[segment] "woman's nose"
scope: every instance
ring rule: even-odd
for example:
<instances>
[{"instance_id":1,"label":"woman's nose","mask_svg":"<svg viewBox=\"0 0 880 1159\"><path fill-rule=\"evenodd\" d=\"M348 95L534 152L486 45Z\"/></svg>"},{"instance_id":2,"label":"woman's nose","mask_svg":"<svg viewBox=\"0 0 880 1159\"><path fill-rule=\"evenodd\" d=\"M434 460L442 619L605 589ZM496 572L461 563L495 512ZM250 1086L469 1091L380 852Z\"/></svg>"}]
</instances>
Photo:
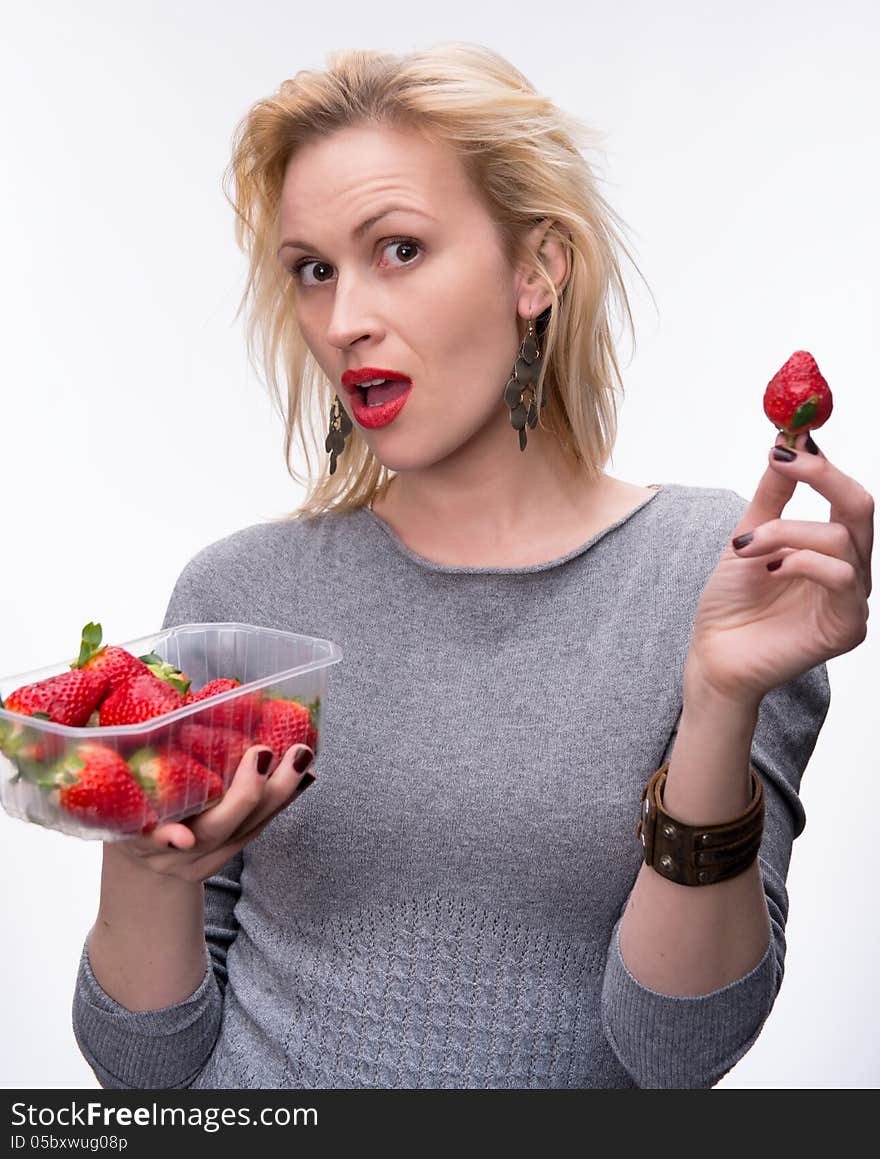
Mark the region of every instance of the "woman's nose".
<instances>
[{"instance_id":1,"label":"woman's nose","mask_svg":"<svg viewBox=\"0 0 880 1159\"><path fill-rule=\"evenodd\" d=\"M346 349L361 338L372 335L376 329L376 321L370 310L369 294L365 285L350 277L344 281L340 276L337 282L331 315L328 324L327 339L330 344L340 349Z\"/></svg>"}]
</instances>

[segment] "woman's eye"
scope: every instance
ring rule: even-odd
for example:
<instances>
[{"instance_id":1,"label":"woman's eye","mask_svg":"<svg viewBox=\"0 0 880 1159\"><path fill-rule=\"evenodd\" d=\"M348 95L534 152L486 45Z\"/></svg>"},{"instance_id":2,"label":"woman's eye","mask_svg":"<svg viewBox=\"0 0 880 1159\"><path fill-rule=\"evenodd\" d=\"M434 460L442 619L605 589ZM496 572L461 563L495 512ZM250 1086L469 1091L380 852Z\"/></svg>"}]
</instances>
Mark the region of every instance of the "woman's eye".
<instances>
[{"instance_id":1,"label":"woman's eye","mask_svg":"<svg viewBox=\"0 0 880 1159\"><path fill-rule=\"evenodd\" d=\"M403 264L411 264L414 259L403 257L400 251L408 251L412 253L420 251L421 247L418 243L410 239L396 239L384 245L383 250L392 249L397 257L402 260Z\"/></svg>"},{"instance_id":2,"label":"woman's eye","mask_svg":"<svg viewBox=\"0 0 880 1159\"><path fill-rule=\"evenodd\" d=\"M323 284L331 280L332 276L325 273L334 269L329 263L313 260L304 260L296 265L291 272L300 285L308 287ZM421 245L412 239L404 238L398 238L386 242L382 248L382 253L391 250L397 260L390 263L391 267L412 264L421 251ZM306 279L305 272L310 266L313 271L312 277Z\"/></svg>"},{"instance_id":3,"label":"woman's eye","mask_svg":"<svg viewBox=\"0 0 880 1159\"><path fill-rule=\"evenodd\" d=\"M329 279L322 276L318 276L317 271L329 270L333 268L327 263L312 261L305 261L296 265L291 272L296 280L303 286L308 286L320 284ZM315 267L317 281L312 281L306 280L304 276L306 270L310 266Z\"/></svg>"}]
</instances>

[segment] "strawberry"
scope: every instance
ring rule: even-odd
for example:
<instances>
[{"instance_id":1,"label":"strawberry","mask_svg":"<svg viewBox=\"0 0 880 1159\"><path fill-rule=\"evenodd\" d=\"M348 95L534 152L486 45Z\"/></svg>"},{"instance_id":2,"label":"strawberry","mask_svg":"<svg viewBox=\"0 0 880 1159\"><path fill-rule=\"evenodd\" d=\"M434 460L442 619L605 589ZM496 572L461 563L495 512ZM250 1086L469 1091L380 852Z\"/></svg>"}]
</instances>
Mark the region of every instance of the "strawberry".
<instances>
[{"instance_id":1,"label":"strawberry","mask_svg":"<svg viewBox=\"0 0 880 1159\"><path fill-rule=\"evenodd\" d=\"M198 723L211 725L245 731L258 720L262 696L260 690L237 698L228 702L206 709L198 715ZM241 681L237 679L218 678L208 682L197 692L188 691L184 703L189 704L202 701L242 687Z\"/></svg>"},{"instance_id":2,"label":"strawberry","mask_svg":"<svg viewBox=\"0 0 880 1159\"><path fill-rule=\"evenodd\" d=\"M165 661L155 653L149 653L139 658L155 676L163 681L183 696L187 695L191 682L186 674L169 662Z\"/></svg>"},{"instance_id":3,"label":"strawberry","mask_svg":"<svg viewBox=\"0 0 880 1159\"><path fill-rule=\"evenodd\" d=\"M140 749L129 757L128 764L136 779L147 792L163 819L172 813L186 809L203 808L211 801L222 796L224 788L219 776L197 760L178 750L170 750L160 753L154 749L148 747Z\"/></svg>"},{"instance_id":4,"label":"strawberry","mask_svg":"<svg viewBox=\"0 0 880 1159\"><path fill-rule=\"evenodd\" d=\"M78 658L70 665L70 669L105 673L108 683L108 694L113 692L131 676L150 671L145 663L122 647L114 646L101 646L102 628L100 624L91 622L83 627L80 652Z\"/></svg>"},{"instance_id":5,"label":"strawberry","mask_svg":"<svg viewBox=\"0 0 880 1159\"><path fill-rule=\"evenodd\" d=\"M307 744L316 754L318 737L317 724L320 712L320 698L316 698L308 707L295 699L269 694L264 701L260 716L260 721L255 733L254 742L269 746L276 756L269 770L274 771L287 749L296 744Z\"/></svg>"},{"instance_id":6,"label":"strawberry","mask_svg":"<svg viewBox=\"0 0 880 1159\"><path fill-rule=\"evenodd\" d=\"M832 414L833 401L830 389L811 354L805 351L796 351L770 381L765 391L763 402L764 412L779 431L786 434L788 446L794 448L797 434L820 428Z\"/></svg>"},{"instance_id":7,"label":"strawberry","mask_svg":"<svg viewBox=\"0 0 880 1159\"><path fill-rule=\"evenodd\" d=\"M25 723L0 721L0 750L16 764L18 771L13 777L13 782L23 775L29 780L42 771L42 766L60 756L65 750L66 738L55 733L34 728ZM30 715L34 720L48 719L48 715L43 713L34 713Z\"/></svg>"},{"instance_id":8,"label":"strawberry","mask_svg":"<svg viewBox=\"0 0 880 1159\"><path fill-rule=\"evenodd\" d=\"M85 726L92 713L105 696L108 686L107 677L104 673L76 670L59 674L16 689L7 697L3 706L6 710L30 716L38 715L56 723L78 727Z\"/></svg>"},{"instance_id":9,"label":"strawberry","mask_svg":"<svg viewBox=\"0 0 880 1159\"><path fill-rule=\"evenodd\" d=\"M183 706L184 695L150 672L130 677L105 699L100 707L99 722L101 727L134 724L171 712Z\"/></svg>"},{"instance_id":10,"label":"strawberry","mask_svg":"<svg viewBox=\"0 0 880 1159\"><path fill-rule=\"evenodd\" d=\"M145 674L149 671L185 696L191 683L184 673L155 653L137 657L122 647L110 645L101 646L102 628L99 623L89 623L83 629L80 653L76 661L71 664L70 668L104 672L107 676L109 684L108 694L114 692L132 676Z\"/></svg>"},{"instance_id":11,"label":"strawberry","mask_svg":"<svg viewBox=\"0 0 880 1159\"><path fill-rule=\"evenodd\" d=\"M230 729L222 729L200 724L187 722L181 725L176 734L176 743L178 747L220 775L226 787L246 750L254 743L245 733Z\"/></svg>"},{"instance_id":12,"label":"strawberry","mask_svg":"<svg viewBox=\"0 0 880 1159\"><path fill-rule=\"evenodd\" d=\"M45 787L58 787L60 808L86 825L106 827L121 833L149 832L157 824L158 819L146 793L131 773L124 760L114 749L96 742L80 742L39 783Z\"/></svg>"}]
</instances>

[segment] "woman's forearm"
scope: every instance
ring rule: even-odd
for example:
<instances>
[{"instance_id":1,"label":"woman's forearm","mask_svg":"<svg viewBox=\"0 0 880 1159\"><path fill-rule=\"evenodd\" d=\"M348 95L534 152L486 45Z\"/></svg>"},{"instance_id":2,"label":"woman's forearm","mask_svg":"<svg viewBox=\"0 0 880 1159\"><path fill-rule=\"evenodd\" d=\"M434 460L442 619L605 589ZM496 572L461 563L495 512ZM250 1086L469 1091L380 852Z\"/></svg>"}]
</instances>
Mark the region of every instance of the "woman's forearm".
<instances>
[{"instance_id":1,"label":"woman's forearm","mask_svg":"<svg viewBox=\"0 0 880 1159\"><path fill-rule=\"evenodd\" d=\"M89 961L96 980L109 996L132 1012L159 1009L185 1000L197 990L205 975L204 884L192 883L143 869L108 843L104 847L99 913L88 939Z\"/></svg>"},{"instance_id":2,"label":"woman's forearm","mask_svg":"<svg viewBox=\"0 0 880 1159\"><path fill-rule=\"evenodd\" d=\"M666 995L691 996L709 993L747 974L764 957L770 938L770 921L757 860L742 874L711 885L691 887L669 881L645 864L641 866L619 930L621 954L628 969L641 984ZM687 824L711 824L731 820L746 810L751 796L749 760L759 706L738 704L696 686L685 689L682 715L670 760L663 796L664 809Z\"/></svg>"}]
</instances>

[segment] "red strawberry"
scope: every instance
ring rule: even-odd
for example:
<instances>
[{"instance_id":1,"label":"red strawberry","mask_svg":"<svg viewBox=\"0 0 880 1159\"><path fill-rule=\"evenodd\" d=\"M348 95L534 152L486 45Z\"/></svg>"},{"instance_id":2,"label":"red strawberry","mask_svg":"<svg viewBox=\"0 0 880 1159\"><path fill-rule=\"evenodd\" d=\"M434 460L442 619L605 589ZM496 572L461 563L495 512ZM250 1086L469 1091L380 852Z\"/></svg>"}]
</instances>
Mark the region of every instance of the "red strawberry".
<instances>
[{"instance_id":1,"label":"red strawberry","mask_svg":"<svg viewBox=\"0 0 880 1159\"><path fill-rule=\"evenodd\" d=\"M186 674L169 662L165 661L157 653L148 653L139 658L155 676L183 695L187 695L191 682Z\"/></svg>"},{"instance_id":2,"label":"red strawberry","mask_svg":"<svg viewBox=\"0 0 880 1159\"><path fill-rule=\"evenodd\" d=\"M103 673L75 670L56 675L15 690L7 697L3 707L9 711L31 716L39 714L57 723L78 727L85 726L93 711L105 696L108 686L107 677Z\"/></svg>"},{"instance_id":3,"label":"red strawberry","mask_svg":"<svg viewBox=\"0 0 880 1159\"><path fill-rule=\"evenodd\" d=\"M188 692L190 682L184 673L155 653L137 657L122 647L110 645L101 646L102 628L99 623L89 623L83 629L81 647L78 659L71 664L70 668L105 672L108 678L110 693L114 692L131 677L150 672L184 695Z\"/></svg>"},{"instance_id":4,"label":"red strawberry","mask_svg":"<svg viewBox=\"0 0 880 1159\"><path fill-rule=\"evenodd\" d=\"M246 750L255 743L245 734L236 730L215 728L206 725L191 723L184 723L177 729L176 742L178 748L183 750L221 776L226 787Z\"/></svg>"},{"instance_id":5,"label":"red strawberry","mask_svg":"<svg viewBox=\"0 0 880 1159\"><path fill-rule=\"evenodd\" d=\"M162 818L183 809L202 809L211 801L222 796L224 788L219 776L201 763L180 750L171 750L161 753L148 747L140 749L129 757L128 764L137 780L147 792Z\"/></svg>"},{"instance_id":6,"label":"red strawberry","mask_svg":"<svg viewBox=\"0 0 880 1159\"><path fill-rule=\"evenodd\" d=\"M832 414L833 401L830 389L811 354L805 351L796 351L770 381L765 391L763 402L765 414L780 432L786 433L788 446L794 448L797 434L820 428Z\"/></svg>"},{"instance_id":7,"label":"red strawberry","mask_svg":"<svg viewBox=\"0 0 880 1159\"><path fill-rule=\"evenodd\" d=\"M103 826L122 833L149 832L157 823L158 819L146 794L131 773L122 757L111 748L96 742L83 742L76 745L71 753L61 760L41 783L45 787L58 787L60 807L86 825Z\"/></svg>"},{"instance_id":8,"label":"red strawberry","mask_svg":"<svg viewBox=\"0 0 880 1159\"><path fill-rule=\"evenodd\" d=\"M258 721L262 695L260 691L242 695L231 701L208 708L198 714L198 723L211 725L244 731ZM242 687L241 681L235 679L219 678L208 682L197 692L188 692L185 699L185 705L201 701Z\"/></svg>"},{"instance_id":9,"label":"red strawberry","mask_svg":"<svg viewBox=\"0 0 880 1159\"><path fill-rule=\"evenodd\" d=\"M311 705L307 706L294 699L269 696L263 702L259 724L255 733L254 743L270 746L276 756L269 770L274 771L287 749L296 744L307 744L316 754L318 734L316 724L320 710L320 702L317 698Z\"/></svg>"},{"instance_id":10,"label":"red strawberry","mask_svg":"<svg viewBox=\"0 0 880 1159\"><path fill-rule=\"evenodd\" d=\"M32 727L25 723L0 721L0 750L16 764L18 771L13 780L22 775L29 779L42 772L42 766L57 758L64 752L66 745L66 738L55 733ZM44 719L45 715L41 713L32 714L32 720Z\"/></svg>"},{"instance_id":11,"label":"red strawberry","mask_svg":"<svg viewBox=\"0 0 880 1159\"><path fill-rule=\"evenodd\" d=\"M102 628L100 624L90 623L83 627L80 652L78 658L70 665L71 669L105 673L108 683L108 694L113 692L131 676L148 672L147 664L120 646L101 646Z\"/></svg>"},{"instance_id":12,"label":"red strawberry","mask_svg":"<svg viewBox=\"0 0 880 1159\"><path fill-rule=\"evenodd\" d=\"M100 727L134 724L171 712L184 705L184 695L150 672L131 677L106 698L101 705L99 715Z\"/></svg>"}]
</instances>

